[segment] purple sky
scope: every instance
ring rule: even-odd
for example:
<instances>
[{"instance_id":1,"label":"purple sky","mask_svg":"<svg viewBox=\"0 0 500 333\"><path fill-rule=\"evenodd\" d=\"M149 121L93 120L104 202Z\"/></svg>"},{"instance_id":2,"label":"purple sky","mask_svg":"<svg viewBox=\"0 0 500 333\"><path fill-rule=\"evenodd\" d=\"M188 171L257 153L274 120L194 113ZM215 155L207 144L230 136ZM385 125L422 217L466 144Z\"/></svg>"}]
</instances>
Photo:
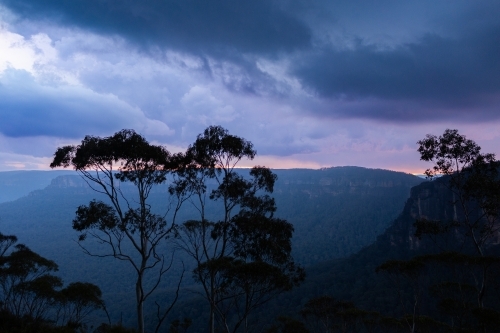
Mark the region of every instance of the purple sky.
<instances>
[{"instance_id":1,"label":"purple sky","mask_svg":"<svg viewBox=\"0 0 500 333\"><path fill-rule=\"evenodd\" d=\"M172 151L183 151L208 125L220 125L254 143L259 156L247 166L258 164L276 168L304 167L313 168L348 165L422 173L429 165L420 161L415 143L429 133L439 135L447 128L455 128L482 146L484 151L500 154L500 1L361 0L285 0L281 1L187 0L0 0L0 171L19 169L47 169L56 147L66 144L78 144L86 134L108 136L123 128L133 128L152 142L165 145Z\"/></svg>"}]
</instances>

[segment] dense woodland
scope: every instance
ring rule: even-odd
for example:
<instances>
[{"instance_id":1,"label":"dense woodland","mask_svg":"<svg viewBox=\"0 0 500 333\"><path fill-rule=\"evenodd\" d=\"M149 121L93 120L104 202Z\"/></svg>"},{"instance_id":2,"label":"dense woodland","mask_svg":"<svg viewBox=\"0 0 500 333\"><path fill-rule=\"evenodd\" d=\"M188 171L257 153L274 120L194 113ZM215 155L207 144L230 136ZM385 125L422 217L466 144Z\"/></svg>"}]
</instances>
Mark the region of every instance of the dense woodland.
<instances>
[{"instance_id":1,"label":"dense woodland","mask_svg":"<svg viewBox=\"0 0 500 333\"><path fill-rule=\"evenodd\" d=\"M218 127L209 127L184 154L173 155L160 146L152 145L134 131L121 131L108 138L86 137L80 145L58 148L52 166L74 168L81 176L65 174L53 179L49 187L0 206L0 280L1 332L123 332L127 331L168 332L497 332L500 326L498 232L500 189L495 156L482 153L477 145L452 129L438 137L430 135L418 142L421 159L431 162L427 181L403 173L350 167L310 170L235 169L239 161L257 154L251 143Z\"/></svg>"}]
</instances>

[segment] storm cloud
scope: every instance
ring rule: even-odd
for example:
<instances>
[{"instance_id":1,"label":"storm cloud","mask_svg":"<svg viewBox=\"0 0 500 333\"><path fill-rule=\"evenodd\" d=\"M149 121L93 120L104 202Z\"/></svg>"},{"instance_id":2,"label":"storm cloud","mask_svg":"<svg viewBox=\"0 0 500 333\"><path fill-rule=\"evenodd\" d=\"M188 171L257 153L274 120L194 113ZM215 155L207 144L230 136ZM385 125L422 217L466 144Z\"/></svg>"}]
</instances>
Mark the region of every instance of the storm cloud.
<instances>
[{"instance_id":1,"label":"storm cloud","mask_svg":"<svg viewBox=\"0 0 500 333\"><path fill-rule=\"evenodd\" d=\"M454 11L459 14L447 15L446 6L440 3L423 2L404 6L393 1L386 1L376 6L366 1L339 1L333 4L323 1L312 1L309 6L301 1L253 1L153 0L147 1L79 0L69 1L47 0L3 0L4 4L22 18L50 22L110 36L120 36L151 53L158 49L186 52L200 58L202 65L199 69L219 78L227 89L234 92L264 96L280 96L294 93L274 80L257 65L259 58L289 62L285 72L290 78L299 80L304 89L334 102L326 113L319 112L320 116L347 117L366 117L376 119L395 119L411 121L429 119L441 119L441 113L432 112L433 107L445 110L456 108L454 115L469 120L467 114L474 109L482 114L479 119L498 116L498 110L492 105L498 103L500 91L500 25L497 20L500 10L494 3L485 1L482 5L457 2ZM373 99L386 102L384 112L378 112L376 108L337 107L335 101ZM390 45L375 38L369 31L378 31L378 35L399 34L392 25L398 24L411 35ZM411 15L413 10L415 18L407 17L408 21L418 27L425 22L434 23L423 29L405 27L398 15ZM418 106L424 112L414 112L405 108L396 109L400 101ZM320 34L329 28L339 38L327 41ZM379 16L378 26L365 26Z\"/></svg>"},{"instance_id":2,"label":"storm cloud","mask_svg":"<svg viewBox=\"0 0 500 333\"><path fill-rule=\"evenodd\" d=\"M419 165L414 143L429 133L438 134L446 128L455 128L496 152L500 144L500 3L493 0L473 1L463 0L449 1L349 0L257 0L253 1L153 0L144 1L124 0L0 0L0 156L10 156L8 165L39 165L59 143L72 143L85 135L109 135L123 128L133 128L155 141L182 151L207 125L220 125L253 142L265 164L277 167L357 165L409 170ZM41 143L37 152L31 142Z\"/></svg>"},{"instance_id":3,"label":"storm cloud","mask_svg":"<svg viewBox=\"0 0 500 333\"><path fill-rule=\"evenodd\" d=\"M454 116L460 117L462 112L470 112L472 108L482 107L487 117L500 118L499 108L484 106L488 100L497 104L500 98L500 25L468 34L458 39L446 38L434 35L426 35L417 43L406 44L389 50L380 50L375 46L358 44L353 49L343 50L328 49L318 51L311 55L303 58L294 65L293 73L299 77L304 85L309 87L322 97L346 101L372 98L389 101L404 101L410 104L419 104L425 109L439 108L444 109L455 109ZM378 113L376 108L373 110L367 109L349 110L353 113L345 112L344 116L361 116L386 119L393 118L398 115L390 111ZM403 119L410 121L433 118L438 119L444 115L436 112L415 112L411 110L399 116Z\"/></svg>"},{"instance_id":4,"label":"storm cloud","mask_svg":"<svg viewBox=\"0 0 500 333\"><path fill-rule=\"evenodd\" d=\"M265 0L245 1L218 0L214 1L194 0L151 0L145 1L123 0L102 0L98 1L78 0L69 1L49 0L3 0L5 4L22 17L50 20L69 26L77 26L97 33L121 35L142 46L160 45L197 53L219 54L244 52L249 53L273 53L298 49L308 46L311 38L309 28L301 21L282 10L279 3Z\"/></svg>"}]
</instances>

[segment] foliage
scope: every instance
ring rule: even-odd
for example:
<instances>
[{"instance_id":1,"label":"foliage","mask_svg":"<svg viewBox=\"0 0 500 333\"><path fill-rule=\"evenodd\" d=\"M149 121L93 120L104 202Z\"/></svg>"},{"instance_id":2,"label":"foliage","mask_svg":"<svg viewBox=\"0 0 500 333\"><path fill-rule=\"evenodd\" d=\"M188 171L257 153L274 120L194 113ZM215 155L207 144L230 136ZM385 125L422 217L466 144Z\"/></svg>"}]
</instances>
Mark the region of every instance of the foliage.
<instances>
[{"instance_id":1,"label":"foliage","mask_svg":"<svg viewBox=\"0 0 500 333\"><path fill-rule=\"evenodd\" d=\"M73 329L80 328L85 325L84 318L91 312L98 309L106 310L102 300L100 288L92 284L79 282L73 283L62 289L63 282L59 277L51 274L59 269L56 263L41 256L22 244L14 245L17 240L16 236L7 236L0 233L0 247L2 251L0 258L0 309L2 320L5 326L0 325L0 329L8 328L13 330L43 332L59 331L56 324ZM13 251L8 250L14 246Z\"/></svg>"},{"instance_id":2,"label":"foliage","mask_svg":"<svg viewBox=\"0 0 500 333\"><path fill-rule=\"evenodd\" d=\"M270 327L265 333L309 333L310 331L305 327L304 323L289 317L281 316L277 318L278 323Z\"/></svg>"},{"instance_id":3,"label":"foliage","mask_svg":"<svg viewBox=\"0 0 500 333\"><path fill-rule=\"evenodd\" d=\"M32 251L24 245L18 244L9 255L3 255L0 260L0 269L1 305L3 309L19 317L27 316L38 320L46 320L49 306L55 303L56 295L56 288L62 287L62 281L51 273L57 271L57 265L52 261L44 258Z\"/></svg>"},{"instance_id":4,"label":"foliage","mask_svg":"<svg viewBox=\"0 0 500 333\"><path fill-rule=\"evenodd\" d=\"M389 261L378 267L391 275L400 295L405 293L399 282L401 278L407 280L413 292L412 310L405 307L406 302L402 298L403 319L407 322L410 332L422 331L425 325L448 327L451 331L468 332L486 332L495 331L500 308L498 302L492 300L488 294L496 282L500 259L493 251L500 229L498 218L500 211L500 181L498 177L498 164L493 154L482 154L481 149L476 143L459 134L457 130L446 130L442 136L427 135L425 139L419 141L419 151L422 160L434 162L434 166L426 171L428 178L445 185L451 191L453 215L445 220L431 220L423 217L415 222L415 235L420 239L428 237L434 241L441 250L436 253L420 255L406 261ZM434 297L439 316L422 321L420 309L425 288ZM451 244L451 248L446 249L447 244Z\"/></svg>"},{"instance_id":5,"label":"foliage","mask_svg":"<svg viewBox=\"0 0 500 333\"><path fill-rule=\"evenodd\" d=\"M462 239L457 240L464 243L480 256L484 255L485 248L491 243L499 229L497 218L500 211L500 181L498 177L498 165L494 154L482 154L481 149L475 142L459 134L457 130L447 130L439 137L428 135L425 139L418 142L421 159L425 161L432 161L436 164L425 172L430 179L434 179L438 175L448 176L435 181L443 181L452 192L454 199L452 203L456 210L455 216L449 221L430 221L422 220L416 222L416 235L447 233L455 231L462 233Z\"/></svg>"},{"instance_id":6,"label":"foliage","mask_svg":"<svg viewBox=\"0 0 500 333\"><path fill-rule=\"evenodd\" d=\"M81 245L87 254L100 257L112 257L129 263L136 273L136 307L139 332L144 333L144 303L158 286L163 276L170 268L172 263L158 249L173 232L174 220L168 226L165 216L152 213L148 198L154 185L164 182L168 173L175 165L175 158L164 147L149 144L143 137L132 130L123 130L109 137L102 138L93 136L86 136L78 146L65 146L57 149L50 167L73 167L87 182L91 188L107 197L109 203L93 200L88 205L79 207L73 222L73 228L81 233L78 241L83 242L89 235L100 243L107 245L107 252L93 253ZM120 187L121 182L134 184L136 196L128 197ZM154 272L157 280L146 290L144 282L146 272ZM161 325L171 307L170 305L158 318L157 331ZM178 200L174 205L174 215L179 208L182 200Z\"/></svg>"},{"instance_id":7,"label":"foliage","mask_svg":"<svg viewBox=\"0 0 500 333\"><path fill-rule=\"evenodd\" d=\"M423 280L426 273L426 265L420 257L409 260L391 260L387 261L378 267L376 271L384 271L388 274L398 293L401 305L404 315L401 320L408 328L410 332L415 332L417 325L421 319L421 311L422 295L424 291L424 285ZM403 291L404 287L401 285L405 282L408 282L408 286L411 291L411 297L408 303L404 298Z\"/></svg>"},{"instance_id":8,"label":"foliage","mask_svg":"<svg viewBox=\"0 0 500 333\"><path fill-rule=\"evenodd\" d=\"M97 286L90 283L79 282L75 282L70 284L60 291L58 299L60 305L59 316L62 316L64 322L71 326L80 327L83 323L84 319L92 312L98 309L106 310L102 298L101 290Z\"/></svg>"},{"instance_id":9,"label":"foliage","mask_svg":"<svg viewBox=\"0 0 500 333\"><path fill-rule=\"evenodd\" d=\"M124 327L120 324L116 325L112 325L103 323L98 327L96 329L94 333L136 333L136 331L135 330Z\"/></svg>"},{"instance_id":10,"label":"foliage","mask_svg":"<svg viewBox=\"0 0 500 333\"><path fill-rule=\"evenodd\" d=\"M188 330L192 323L192 320L188 318L184 318L182 321L178 320L174 320L171 324L169 329L169 333L184 333Z\"/></svg>"},{"instance_id":11,"label":"foliage","mask_svg":"<svg viewBox=\"0 0 500 333\"><path fill-rule=\"evenodd\" d=\"M276 177L269 169L262 167L255 167L250 170L249 178L245 178L233 170L242 158L253 159L256 153L251 142L230 134L220 126L211 126L204 131L188 149L186 155L186 165L177 172L178 177L171 187L171 193L188 193L194 207L199 213L199 219L187 221L179 228L181 234L180 245L196 262L197 266L193 272L193 278L202 285L204 295L210 307L209 331L214 333L216 321L225 332L236 332L241 326L244 331L248 330L248 318L251 312L278 294L291 288L304 280L304 271L294 263L291 254L291 241L293 226L287 221L273 217L276 210L275 200L269 196L273 189ZM206 216L207 194L210 201L219 202L221 206L220 218L215 221L209 221ZM209 191L208 182L216 182L215 188Z\"/></svg>"}]
</instances>

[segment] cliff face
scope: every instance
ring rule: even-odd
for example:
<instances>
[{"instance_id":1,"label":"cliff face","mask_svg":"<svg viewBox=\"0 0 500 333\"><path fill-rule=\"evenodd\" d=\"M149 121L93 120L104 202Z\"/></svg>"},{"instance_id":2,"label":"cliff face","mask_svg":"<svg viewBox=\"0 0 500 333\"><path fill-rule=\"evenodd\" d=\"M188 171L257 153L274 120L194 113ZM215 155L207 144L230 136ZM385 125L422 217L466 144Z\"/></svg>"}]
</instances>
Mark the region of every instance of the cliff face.
<instances>
[{"instance_id":1,"label":"cliff face","mask_svg":"<svg viewBox=\"0 0 500 333\"><path fill-rule=\"evenodd\" d=\"M434 181L428 181L412 188L410 192L410 196L406 202L402 212L396 219L392 225L387 229L385 233L378 237L378 242L387 243L395 250L397 248L405 251L424 250L428 247L431 246L428 241L418 239L415 235L415 230L414 223L418 220L423 219L435 221L444 221L457 220L457 207L454 203L454 199L452 191L442 181L436 180Z\"/></svg>"},{"instance_id":2,"label":"cliff face","mask_svg":"<svg viewBox=\"0 0 500 333\"><path fill-rule=\"evenodd\" d=\"M0 172L0 203L12 201L20 198L35 190L44 188L50 184L52 179L58 176L75 172L71 170L65 170L61 171L16 171Z\"/></svg>"},{"instance_id":3,"label":"cliff face","mask_svg":"<svg viewBox=\"0 0 500 333\"><path fill-rule=\"evenodd\" d=\"M294 258L303 264L308 265L350 255L371 243L384 231L399 213L413 186L420 184L423 180L412 175L384 170L367 169L356 167L337 167L318 170L275 170L278 178L273 195L275 197L278 209L276 215L293 223L295 230L293 240Z\"/></svg>"},{"instance_id":4,"label":"cliff face","mask_svg":"<svg viewBox=\"0 0 500 333\"><path fill-rule=\"evenodd\" d=\"M275 191L279 193L283 191L292 191L294 190L321 193L342 194L347 193L373 193L382 188L404 188L408 190L412 187L420 183L422 180L412 175L387 170L375 169L369 169L358 167L334 167L317 170L298 169L282 170L272 170L278 175L278 179Z\"/></svg>"},{"instance_id":5,"label":"cliff face","mask_svg":"<svg viewBox=\"0 0 500 333\"><path fill-rule=\"evenodd\" d=\"M386 231L383 235L379 236L378 241L388 243L394 249L406 250L411 251L421 250L425 251L438 245L427 237L420 239L414 236L415 230L414 223L418 220L440 221L444 222L459 221L464 221L464 214L460 203L457 199L452 191L448 188L444 179L437 179L433 181L425 182L412 188L410 196L405 205L403 211L390 227ZM447 241L449 250L455 249L462 240L467 231L456 230L448 235ZM470 221L478 219L482 211L472 204L468 206ZM500 232L497 232L496 237L491 237L489 241L492 244L500 244Z\"/></svg>"},{"instance_id":6,"label":"cliff face","mask_svg":"<svg viewBox=\"0 0 500 333\"><path fill-rule=\"evenodd\" d=\"M95 193L92 187L100 191L101 189L99 186L92 182L87 180L74 172L74 175L67 175L59 176L53 179L52 180L49 186L44 189L46 190L55 192L58 191L66 191L70 193L79 194ZM115 185L119 188L125 193L136 192L135 186L130 183L126 182L125 183L115 180ZM168 193L168 186L165 184L163 184L158 186L154 186L152 192L155 193Z\"/></svg>"},{"instance_id":7,"label":"cliff face","mask_svg":"<svg viewBox=\"0 0 500 333\"><path fill-rule=\"evenodd\" d=\"M352 255L342 259L319 263L311 267L307 267L308 276L304 284L293 293L294 300L288 303L298 303L306 297L310 298L329 295L339 299L353 301L359 308L377 311L390 316L401 316L401 304L393 282L385 274L377 273L377 268L382 264L390 260L406 260L420 254L433 253L444 250L454 250L464 244L456 240L463 239L463 234L459 232L451 232L442 237L432 240L428 237L416 238L414 223L420 219L448 222L452 220L462 220L460 206L454 204L454 197L452 191L446 186L445 179L438 179L434 181L427 181L413 187L405 204L399 206L399 216L391 222L390 226L379 236L375 242ZM500 237L490 240L498 245Z\"/></svg>"},{"instance_id":8,"label":"cliff face","mask_svg":"<svg viewBox=\"0 0 500 333\"><path fill-rule=\"evenodd\" d=\"M60 176L56 178L54 178L49 186L51 188L89 188L89 186L80 176L72 175L68 175L64 176Z\"/></svg>"}]
</instances>

